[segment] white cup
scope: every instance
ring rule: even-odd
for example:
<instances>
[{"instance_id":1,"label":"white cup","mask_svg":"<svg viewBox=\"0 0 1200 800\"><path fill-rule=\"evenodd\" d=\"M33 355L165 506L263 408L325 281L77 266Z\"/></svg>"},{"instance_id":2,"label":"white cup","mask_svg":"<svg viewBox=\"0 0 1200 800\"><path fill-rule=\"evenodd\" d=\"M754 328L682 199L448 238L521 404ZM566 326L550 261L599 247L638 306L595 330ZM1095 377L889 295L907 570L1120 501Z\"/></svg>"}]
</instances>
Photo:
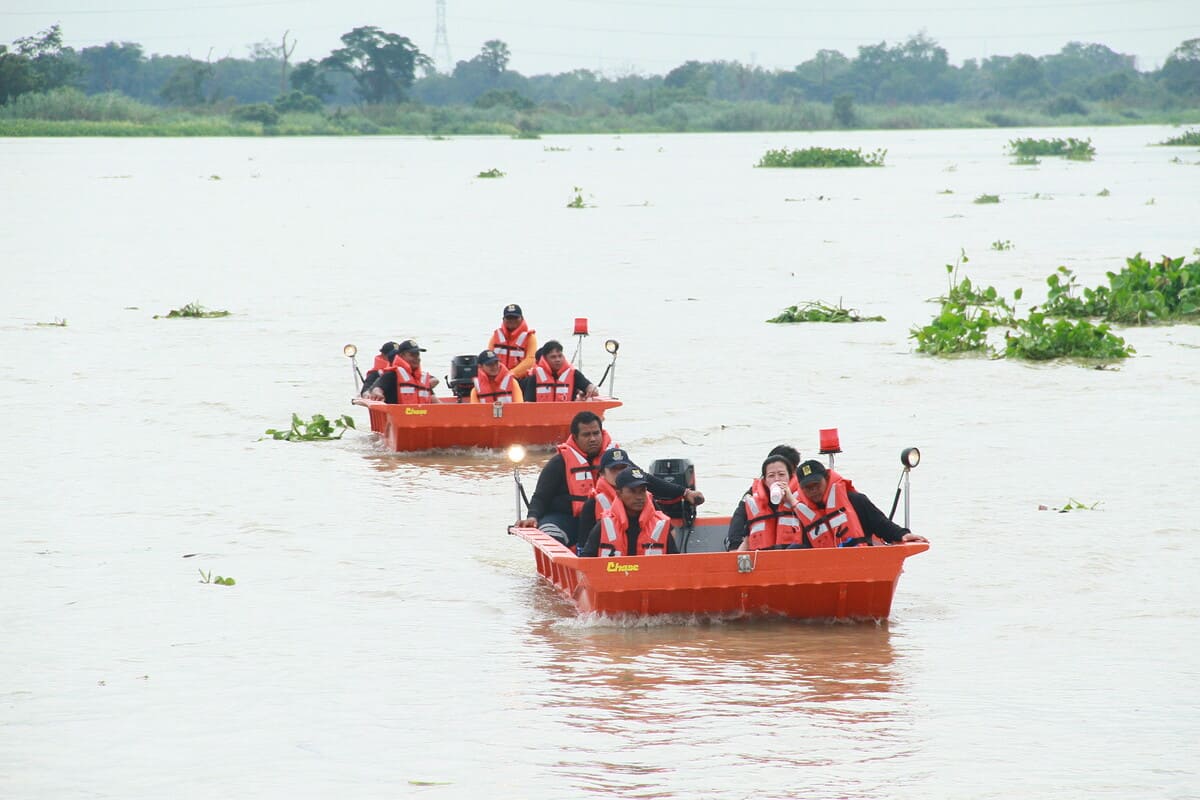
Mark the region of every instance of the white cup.
<instances>
[{"instance_id":1,"label":"white cup","mask_svg":"<svg viewBox=\"0 0 1200 800\"><path fill-rule=\"evenodd\" d=\"M779 504L783 498L783 488L781 484L776 483L771 486L770 491L770 500L772 504Z\"/></svg>"}]
</instances>

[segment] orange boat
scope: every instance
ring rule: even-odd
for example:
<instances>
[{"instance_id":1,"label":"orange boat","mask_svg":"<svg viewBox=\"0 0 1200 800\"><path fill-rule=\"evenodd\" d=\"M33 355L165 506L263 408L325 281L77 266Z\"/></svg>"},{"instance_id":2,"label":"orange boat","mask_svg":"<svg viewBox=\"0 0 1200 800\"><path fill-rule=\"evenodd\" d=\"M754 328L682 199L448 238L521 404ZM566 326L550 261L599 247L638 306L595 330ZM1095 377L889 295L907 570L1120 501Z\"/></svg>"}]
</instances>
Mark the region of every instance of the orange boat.
<instances>
[{"instance_id":1,"label":"orange boat","mask_svg":"<svg viewBox=\"0 0 1200 800\"><path fill-rule=\"evenodd\" d=\"M398 405L355 398L352 402L367 408L370 416L371 430L382 435L390 448L396 451L415 451L439 448L503 448L516 444L531 446L556 444L568 437L571 419L581 411L591 411L602 417L607 410L622 405L619 400L607 399L573 402L485 404L461 403L451 398L439 398L439 403Z\"/></svg>"},{"instance_id":2,"label":"orange boat","mask_svg":"<svg viewBox=\"0 0 1200 800\"><path fill-rule=\"evenodd\" d=\"M677 555L582 558L550 536L535 529L511 527L508 531L532 544L538 572L583 613L648 615L667 614L703 614L753 616L779 615L799 619L884 619L889 615L894 591L906 558L928 550L926 542L866 547L724 552L723 543L729 517L699 518L692 528L675 527L673 532L682 552Z\"/></svg>"}]
</instances>

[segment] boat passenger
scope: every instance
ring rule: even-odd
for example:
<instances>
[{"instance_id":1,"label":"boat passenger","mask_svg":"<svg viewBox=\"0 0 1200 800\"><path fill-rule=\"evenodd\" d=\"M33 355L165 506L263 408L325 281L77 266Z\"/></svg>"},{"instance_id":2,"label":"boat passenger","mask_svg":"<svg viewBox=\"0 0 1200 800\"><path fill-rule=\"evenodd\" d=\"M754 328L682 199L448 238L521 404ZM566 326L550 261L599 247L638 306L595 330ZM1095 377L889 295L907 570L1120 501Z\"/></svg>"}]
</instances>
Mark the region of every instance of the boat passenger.
<instances>
[{"instance_id":1,"label":"boat passenger","mask_svg":"<svg viewBox=\"0 0 1200 800\"><path fill-rule=\"evenodd\" d=\"M745 537L746 527L746 508L743 497L732 514L728 533L725 542L726 550L738 550ZM792 477L788 483L793 495L798 496L800 492L799 487L794 474L801 461L800 451L788 444L780 444L770 450L767 456L783 456L791 466Z\"/></svg>"},{"instance_id":2,"label":"boat passenger","mask_svg":"<svg viewBox=\"0 0 1200 800\"><path fill-rule=\"evenodd\" d=\"M478 371L473 381L473 387L469 399L469 403L524 403L522 390L520 384L507 368L501 364L497 354L491 350L483 350L477 358Z\"/></svg>"},{"instance_id":3,"label":"boat passenger","mask_svg":"<svg viewBox=\"0 0 1200 800\"><path fill-rule=\"evenodd\" d=\"M363 378L363 396L366 397L366 389L377 379L381 372L390 366L394 357L398 343L393 341L387 341L381 347L379 353L374 356L374 362L372 367Z\"/></svg>"},{"instance_id":4,"label":"boat passenger","mask_svg":"<svg viewBox=\"0 0 1200 800\"><path fill-rule=\"evenodd\" d=\"M580 533L591 530L599 516L617 500L615 481L622 471L635 466L629 459L627 451L619 447L608 449L602 454L600 462L600 476L595 483L592 495L582 506L578 516ZM696 505L703 504L705 498L701 492L685 487L681 487L674 483L647 473L646 478L651 503L656 499L661 501L674 502L683 499Z\"/></svg>"},{"instance_id":5,"label":"boat passenger","mask_svg":"<svg viewBox=\"0 0 1200 800\"><path fill-rule=\"evenodd\" d=\"M387 370L395 373L398 403L403 404L417 404L438 402L432 391L440 381L421 368L421 358L420 353L425 352L425 348L420 348L414 340L409 339L402 342L397 346L392 364Z\"/></svg>"},{"instance_id":6,"label":"boat passenger","mask_svg":"<svg viewBox=\"0 0 1200 800\"><path fill-rule=\"evenodd\" d=\"M615 487L617 499L599 518L590 530L581 552L584 557L604 556L611 557L673 554L679 552L673 537L670 517L655 508L647 491L647 475L638 467L628 467L617 476Z\"/></svg>"},{"instance_id":7,"label":"boat passenger","mask_svg":"<svg viewBox=\"0 0 1200 800\"><path fill-rule=\"evenodd\" d=\"M529 516L517 523L518 527L538 528L572 548L579 538L578 519L583 503L590 497L599 467L599 460L603 451L614 446L608 433L604 431L601 417L590 411L582 411L573 416L570 428L571 436L557 447L557 453L548 460L539 476L533 495L529 502Z\"/></svg>"},{"instance_id":8,"label":"boat passenger","mask_svg":"<svg viewBox=\"0 0 1200 800\"><path fill-rule=\"evenodd\" d=\"M850 483L836 474L827 470L819 461L809 460L800 465L798 476L801 491L800 502L796 507L802 529L802 540L790 547L816 548L827 547L848 547L872 544L872 537L887 543L910 542L928 542L926 538L894 523L863 494L855 491Z\"/></svg>"},{"instance_id":9,"label":"boat passenger","mask_svg":"<svg viewBox=\"0 0 1200 800\"><path fill-rule=\"evenodd\" d=\"M524 380L525 394L535 402L557 402L595 399L599 394L599 389L565 358L562 344L556 340L550 340L540 349L537 363L532 371Z\"/></svg>"},{"instance_id":10,"label":"boat passenger","mask_svg":"<svg viewBox=\"0 0 1200 800\"><path fill-rule=\"evenodd\" d=\"M524 319L521 307L514 303L504 307L502 314L502 325L493 332L488 343L488 349L495 351L499 357L502 364L509 369L517 380L524 378L532 369L535 363L534 355L538 348L535 330L529 328Z\"/></svg>"},{"instance_id":11,"label":"boat passenger","mask_svg":"<svg viewBox=\"0 0 1200 800\"><path fill-rule=\"evenodd\" d=\"M761 478L756 479L742 499L741 529L737 532L738 550L754 550L783 548L801 541L801 526L796 510L800 502L790 485L794 477L794 470L788 457L784 455L769 455L761 465ZM732 540L735 536L731 521L731 530L728 539Z\"/></svg>"}]
</instances>

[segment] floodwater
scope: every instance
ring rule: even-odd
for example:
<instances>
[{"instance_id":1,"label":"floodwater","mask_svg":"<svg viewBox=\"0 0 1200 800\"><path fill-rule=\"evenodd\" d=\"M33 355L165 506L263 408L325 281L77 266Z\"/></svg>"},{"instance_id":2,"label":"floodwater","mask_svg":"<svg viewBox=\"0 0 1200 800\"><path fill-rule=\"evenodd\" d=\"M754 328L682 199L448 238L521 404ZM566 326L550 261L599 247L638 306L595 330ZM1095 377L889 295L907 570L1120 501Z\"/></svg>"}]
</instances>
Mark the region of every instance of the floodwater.
<instances>
[{"instance_id":1,"label":"floodwater","mask_svg":"<svg viewBox=\"0 0 1200 800\"><path fill-rule=\"evenodd\" d=\"M1116 369L978 359L936 360L912 353L907 330L929 319L961 247L971 279L1040 301L1046 275L1065 264L1092 285L1134 253L1184 255L1200 244L1200 152L1147 146L1172 134L1166 127L1088 130L554 137L533 141L489 139L6 140L0 143L0 455L0 796L7 798L938 798L1200 798L1200 506L1195 489L1200 448L1200 327L1123 330L1138 355ZM591 319L582 368L598 379L605 337L621 340L609 430L639 459L692 458L711 513L729 514L769 447L786 440L813 454L819 428L840 428L838 468L887 509L904 445L919 445L925 458L913 477L913 525L933 546L907 563L888 622L852 624L667 619L636 623L580 618L536 577L528 545L504 533L513 515L512 472L499 452L393 456L362 430L336 443L292 444L258 438L296 413L353 414L346 341L370 355L383 340L418 337L439 376L454 355L480 351L507 302L520 302L541 338L568 339L574 316ZM768 147L816 145L888 148L884 170L756 170L751 166ZM1015 136L1092 136L1097 160L1013 167L1002 146ZM888 318L872 325L765 325L785 305L819 298ZM214 320L153 320L192 300L234 315ZM197 570L236 578L235 587L200 584ZM1095 509L1053 513L1071 498ZM577 186L590 208L566 208Z\"/></svg>"}]
</instances>

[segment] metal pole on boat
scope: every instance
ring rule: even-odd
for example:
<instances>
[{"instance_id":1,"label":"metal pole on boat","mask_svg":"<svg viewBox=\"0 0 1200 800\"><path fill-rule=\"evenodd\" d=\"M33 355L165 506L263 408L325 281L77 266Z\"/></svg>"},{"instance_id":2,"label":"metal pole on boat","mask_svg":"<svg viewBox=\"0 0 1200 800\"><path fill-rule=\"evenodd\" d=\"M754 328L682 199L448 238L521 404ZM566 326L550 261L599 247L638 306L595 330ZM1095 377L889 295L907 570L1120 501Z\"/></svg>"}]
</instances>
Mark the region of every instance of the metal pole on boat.
<instances>
[{"instance_id":1,"label":"metal pole on boat","mask_svg":"<svg viewBox=\"0 0 1200 800\"><path fill-rule=\"evenodd\" d=\"M354 383L356 395L360 392L364 379L356 361L357 347L353 344L346 344L343 349L343 354L350 359L352 367L352 382Z\"/></svg>"},{"instance_id":2,"label":"metal pole on boat","mask_svg":"<svg viewBox=\"0 0 1200 800\"><path fill-rule=\"evenodd\" d=\"M901 460L905 467L904 472L904 528L910 528L910 476L911 470L919 464L921 458L919 449L915 447L910 447L901 452Z\"/></svg>"},{"instance_id":3,"label":"metal pole on boat","mask_svg":"<svg viewBox=\"0 0 1200 800\"><path fill-rule=\"evenodd\" d=\"M516 521L518 522L524 518L522 512L522 501L523 489L520 478L520 465L524 460L526 453L525 448L519 444L513 444L508 450L508 458L513 464L513 472L515 488Z\"/></svg>"},{"instance_id":4,"label":"metal pole on boat","mask_svg":"<svg viewBox=\"0 0 1200 800\"><path fill-rule=\"evenodd\" d=\"M601 380L599 385L603 384L605 378L611 374L611 379L609 382L609 396L615 398L615 364L619 347L619 342L613 338L605 341L605 349L612 357L610 364Z\"/></svg>"}]
</instances>

